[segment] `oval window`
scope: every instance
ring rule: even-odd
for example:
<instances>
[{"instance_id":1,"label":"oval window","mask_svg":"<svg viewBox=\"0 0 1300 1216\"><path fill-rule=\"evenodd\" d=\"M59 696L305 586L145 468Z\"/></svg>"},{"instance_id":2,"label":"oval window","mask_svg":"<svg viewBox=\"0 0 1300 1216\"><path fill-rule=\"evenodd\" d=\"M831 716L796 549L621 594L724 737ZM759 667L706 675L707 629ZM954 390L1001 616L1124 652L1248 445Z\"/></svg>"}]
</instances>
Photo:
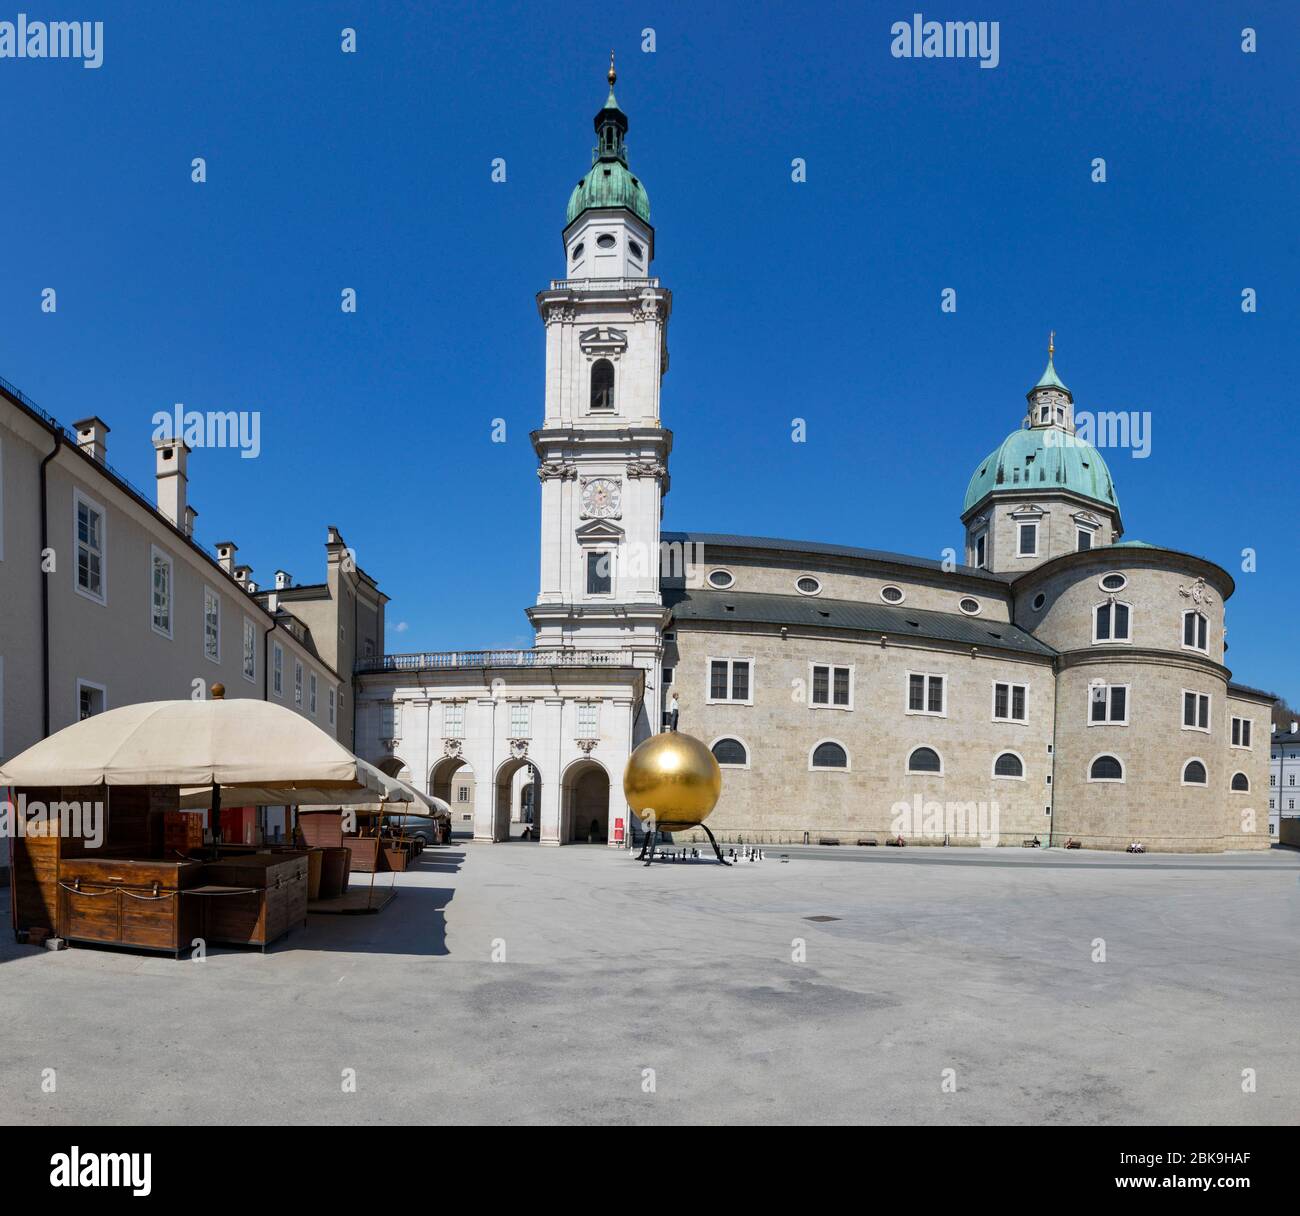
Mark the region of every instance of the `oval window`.
<instances>
[{"instance_id":1,"label":"oval window","mask_svg":"<svg viewBox=\"0 0 1300 1216\"><path fill-rule=\"evenodd\" d=\"M959 607L962 612L968 615L975 615L980 612L981 606L978 600L970 597L967 597L960 600Z\"/></svg>"},{"instance_id":2,"label":"oval window","mask_svg":"<svg viewBox=\"0 0 1300 1216\"><path fill-rule=\"evenodd\" d=\"M902 602L905 598L902 590L896 586L890 585L882 588L880 592L881 599L888 603L894 604Z\"/></svg>"},{"instance_id":3,"label":"oval window","mask_svg":"<svg viewBox=\"0 0 1300 1216\"><path fill-rule=\"evenodd\" d=\"M719 589L726 589L732 586L734 582L734 578L730 571L723 569L719 569L709 572L707 580L710 586Z\"/></svg>"},{"instance_id":4,"label":"oval window","mask_svg":"<svg viewBox=\"0 0 1300 1216\"><path fill-rule=\"evenodd\" d=\"M1042 609L1046 601L1046 594L1039 592L1034 598L1032 602L1032 608L1036 611Z\"/></svg>"},{"instance_id":5,"label":"oval window","mask_svg":"<svg viewBox=\"0 0 1300 1216\"><path fill-rule=\"evenodd\" d=\"M582 258L585 250L585 245L581 242L575 246L572 252L572 260L576 262Z\"/></svg>"},{"instance_id":6,"label":"oval window","mask_svg":"<svg viewBox=\"0 0 1300 1216\"><path fill-rule=\"evenodd\" d=\"M639 260L643 258L643 250L639 243L635 241L629 241L629 249L633 257Z\"/></svg>"},{"instance_id":7,"label":"oval window","mask_svg":"<svg viewBox=\"0 0 1300 1216\"><path fill-rule=\"evenodd\" d=\"M1127 580L1125 576L1117 572L1113 572L1105 575L1101 578L1100 583L1101 588L1111 592L1115 592L1123 589L1127 584Z\"/></svg>"},{"instance_id":8,"label":"oval window","mask_svg":"<svg viewBox=\"0 0 1300 1216\"><path fill-rule=\"evenodd\" d=\"M817 595L821 590L821 584L817 579L810 576L806 576L799 578L796 582L796 588L801 594L808 595Z\"/></svg>"},{"instance_id":9,"label":"oval window","mask_svg":"<svg viewBox=\"0 0 1300 1216\"><path fill-rule=\"evenodd\" d=\"M615 237L609 234L603 234L597 237L597 244L599 248L606 249L612 248L616 245L616 241Z\"/></svg>"}]
</instances>

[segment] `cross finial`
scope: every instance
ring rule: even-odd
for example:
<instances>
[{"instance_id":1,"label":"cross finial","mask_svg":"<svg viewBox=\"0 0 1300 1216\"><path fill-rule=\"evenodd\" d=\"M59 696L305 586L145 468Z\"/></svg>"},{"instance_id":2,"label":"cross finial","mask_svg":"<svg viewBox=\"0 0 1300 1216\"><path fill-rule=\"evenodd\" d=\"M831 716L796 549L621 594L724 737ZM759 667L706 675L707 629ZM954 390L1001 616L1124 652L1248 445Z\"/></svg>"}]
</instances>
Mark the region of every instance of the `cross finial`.
<instances>
[{"instance_id":1,"label":"cross finial","mask_svg":"<svg viewBox=\"0 0 1300 1216\"><path fill-rule=\"evenodd\" d=\"M611 49L610 56L610 65L607 76L609 84L612 89L616 81L616 74L614 60L614 50Z\"/></svg>"},{"instance_id":2,"label":"cross finial","mask_svg":"<svg viewBox=\"0 0 1300 1216\"><path fill-rule=\"evenodd\" d=\"M1049 361L1054 357L1054 329L1049 334Z\"/></svg>"}]
</instances>

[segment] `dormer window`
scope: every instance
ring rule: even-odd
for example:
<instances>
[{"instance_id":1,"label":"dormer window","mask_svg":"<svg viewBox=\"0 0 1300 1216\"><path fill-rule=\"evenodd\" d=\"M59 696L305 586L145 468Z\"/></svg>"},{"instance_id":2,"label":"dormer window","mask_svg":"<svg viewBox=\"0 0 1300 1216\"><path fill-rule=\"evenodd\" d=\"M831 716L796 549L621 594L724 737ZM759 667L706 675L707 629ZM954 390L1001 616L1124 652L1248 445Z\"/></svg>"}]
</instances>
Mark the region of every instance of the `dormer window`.
<instances>
[{"instance_id":1,"label":"dormer window","mask_svg":"<svg viewBox=\"0 0 1300 1216\"><path fill-rule=\"evenodd\" d=\"M614 412L614 367L609 359L599 359L592 365L590 408L592 412Z\"/></svg>"}]
</instances>

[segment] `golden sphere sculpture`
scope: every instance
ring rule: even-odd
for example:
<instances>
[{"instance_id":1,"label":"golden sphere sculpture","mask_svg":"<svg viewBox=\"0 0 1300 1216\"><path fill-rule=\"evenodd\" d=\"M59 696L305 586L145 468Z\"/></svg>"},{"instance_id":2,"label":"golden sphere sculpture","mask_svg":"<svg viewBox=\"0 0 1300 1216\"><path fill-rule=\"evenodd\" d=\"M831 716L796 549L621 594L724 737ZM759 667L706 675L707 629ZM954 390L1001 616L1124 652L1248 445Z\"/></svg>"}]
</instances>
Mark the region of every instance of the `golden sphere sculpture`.
<instances>
[{"instance_id":1,"label":"golden sphere sculpture","mask_svg":"<svg viewBox=\"0 0 1300 1216\"><path fill-rule=\"evenodd\" d=\"M623 786L628 805L644 820L653 811L655 827L666 832L681 831L701 824L716 806L722 787L721 771L714 754L699 740L682 732L668 731L649 737L634 750L625 767Z\"/></svg>"}]
</instances>

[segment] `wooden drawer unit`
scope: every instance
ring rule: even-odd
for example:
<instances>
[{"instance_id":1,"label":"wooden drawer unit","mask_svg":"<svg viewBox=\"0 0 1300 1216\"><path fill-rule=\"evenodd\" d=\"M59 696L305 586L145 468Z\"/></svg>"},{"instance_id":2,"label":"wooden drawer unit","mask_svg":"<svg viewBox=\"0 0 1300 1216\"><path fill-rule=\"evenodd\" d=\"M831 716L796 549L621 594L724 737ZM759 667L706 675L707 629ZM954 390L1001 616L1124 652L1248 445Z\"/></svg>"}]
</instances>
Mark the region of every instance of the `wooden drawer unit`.
<instances>
[{"instance_id":1,"label":"wooden drawer unit","mask_svg":"<svg viewBox=\"0 0 1300 1216\"><path fill-rule=\"evenodd\" d=\"M195 917L182 893L202 880L202 863L84 857L61 860L59 867L60 933L68 939L180 953L189 948L195 933Z\"/></svg>"},{"instance_id":2,"label":"wooden drawer unit","mask_svg":"<svg viewBox=\"0 0 1300 1216\"><path fill-rule=\"evenodd\" d=\"M186 902L198 906L202 924L200 935L210 941L266 947L293 928L306 923L308 860L306 853L282 852L223 858L205 865L205 886L187 896Z\"/></svg>"}]
</instances>

